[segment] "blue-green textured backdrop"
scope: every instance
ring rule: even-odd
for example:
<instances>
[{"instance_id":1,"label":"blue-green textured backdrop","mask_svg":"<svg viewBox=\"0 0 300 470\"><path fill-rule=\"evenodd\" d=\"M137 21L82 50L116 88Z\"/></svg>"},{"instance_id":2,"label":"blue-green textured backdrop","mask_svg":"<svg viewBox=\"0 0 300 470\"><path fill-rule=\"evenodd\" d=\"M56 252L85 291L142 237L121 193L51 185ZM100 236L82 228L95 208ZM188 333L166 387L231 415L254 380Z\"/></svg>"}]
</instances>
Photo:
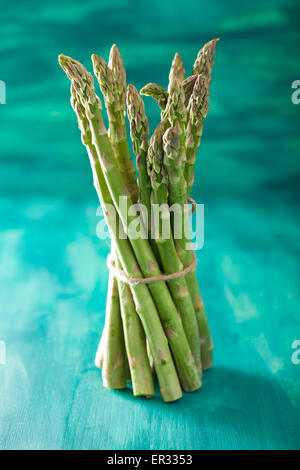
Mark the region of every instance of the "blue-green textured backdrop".
<instances>
[{"instance_id":1,"label":"blue-green textured backdrop","mask_svg":"<svg viewBox=\"0 0 300 470\"><path fill-rule=\"evenodd\" d=\"M0 105L0 340L6 344L6 364L0 364L0 449L300 449L300 366L291 362L293 340L300 340L299 288L300 223L299 219L300 151L299 123L300 107L291 103L291 83L300 77L299 46L299 11L296 0L210 1L125 0L50 2L0 0L0 79L6 83L6 104ZM175 51L181 54L189 73L199 47L214 37L222 38L217 47L211 92L211 105L196 166L196 181L192 196L205 204L205 247L198 254L198 275L208 313L215 345L215 367L205 374L203 389L173 404L163 404L160 399L133 399L129 391L117 392L103 389L99 371L94 368L93 361L104 318L107 278L106 257L109 247L95 235L97 198L93 188L89 165L69 102L69 83L57 64L58 53L74 56L91 69L90 56L93 52L107 58L111 44L117 44L123 56L129 81L139 88L150 80L167 86L168 71ZM159 120L159 109L150 99L145 99L151 130Z\"/></svg>"}]
</instances>

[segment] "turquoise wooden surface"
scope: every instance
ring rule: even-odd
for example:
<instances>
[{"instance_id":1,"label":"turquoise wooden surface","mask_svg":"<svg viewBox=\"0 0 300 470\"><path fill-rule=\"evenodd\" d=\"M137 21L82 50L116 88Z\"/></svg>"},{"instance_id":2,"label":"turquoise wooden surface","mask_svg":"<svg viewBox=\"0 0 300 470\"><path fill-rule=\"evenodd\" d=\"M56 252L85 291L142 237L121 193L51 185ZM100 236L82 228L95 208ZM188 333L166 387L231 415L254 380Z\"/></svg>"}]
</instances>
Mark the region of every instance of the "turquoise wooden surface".
<instances>
[{"instance_id":1,"label":"turquoise wooden surface","mask_svg":"<svg viewBox=\"0 0 300 470\"><path fill-rule=\"evenodd\" d=\"M300 107L291 103L291 82L299 78L299 38L296 1L257 1L245 6L242 2L165 2L135 2L114 0L109 2L74 2L68 7L57 1L48 4L29 1L19 9L1 1L0 80L6 81L7 105L0 105L0 345L6 344L6 363L0 359L0 449L300 449L300 366L292 363L292 341L300 340L299 257L300 252L299 201L299 119ZM139 87L149 80L166 85L169 65L175 51L179 51L189 69L200 45L215 36L221 37L213 77L211 107L197 164L194 197L205 204L205 247L198 254L198 275L209 317L215 345L215 367L205 374L203 389L173 404L164 405L158 397L152 400L132 398L130 391L111 391L103 388L99 371L94 368L93 361L104 318L107 272L105 260L109 247L95 235L97 201L93 188L88 164L68 101L69 85L55 62L59 52L74 56L88 65L91 52L107 56L110 45L116 41L124 57L130 81ZM157 107L148 99L146 104L152 130L159 115Z\"/></svg>"}]
</instances>

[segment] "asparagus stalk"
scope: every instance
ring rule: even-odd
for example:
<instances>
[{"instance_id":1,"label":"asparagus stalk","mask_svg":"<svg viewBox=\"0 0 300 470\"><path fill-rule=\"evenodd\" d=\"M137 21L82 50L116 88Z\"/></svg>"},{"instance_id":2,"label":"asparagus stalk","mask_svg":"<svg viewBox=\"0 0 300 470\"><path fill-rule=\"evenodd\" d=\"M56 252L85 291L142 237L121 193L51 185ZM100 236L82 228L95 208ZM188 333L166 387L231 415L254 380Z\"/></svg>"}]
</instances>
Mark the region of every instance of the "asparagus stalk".
<instances>
[{"instance_id":1,"label":"asparagus stalk","mask_svg":"<svg viewBox=\"0 0 300 470\"><path fill-rule=\"evenodd\" d=\"M94 70L105 98L106 108L108 112L110 139L115 150L119 168L124 180L127 182L127 191L135 202L137 198L137 186L135 178L135 172L128 148L127 141L125 121L126 93L126 75L121 56L116 46L112 46L109 63L108 66L101 57L95 55L92 57L94 66ZM150 396L154 394L153 381L146 351L145 336L138 316L136 312L129 286L125 284L126 283L118 281L125 338L126 348L129 360L129 364L133 387L133 391L134 395L145 395ZM116 264L121 267L120 261L116 255ZM136 337L133 336L135 331Z\"/></svg>"},{"instance_id":2,"label":"asparagus stalk","mask_svg":"<svg viewBox=\"0 0 300 470\"><path fill-rule=\"evenodd\" d=\"M102 369L102 373L103 385L108 388L114 388L121 389L126 387L126 373L125 348L122 324L118 288L118 283L112 274L110 274L109 279L106 314L105 327L106 332L105 339Z\"/></svg>"},{"instance_id":3,"label":"asparagus stalk","mask_svg":"<svg viewBox=\"0 0 300 470\"><path fill-rule=\"evenodd\" d=\"M168 100L165 108L162 112L162 118L168 120L171 126L176 128L178 132L180 140L180 146L181 150L184 150L185 131L185 125L187 118L186 108L184 102L184 92L182 84L185 76L184 64L180 56L176 53L170 69L168 92Z\"/></svg>"},{"instance_id":4,"label":"asparagus stalk","mask_svg":"<svg viewBox=\"0 0 300 470\"><path fill-rule=\"evenodd\" d=\"M125 98L126 76L121 57L115 45L112 47L110 59L111 70L101 58L97 56L93 56L94 68L100 84L101 89L105 97L106 107L108 111L110 130L110 139L115 147L120 171L127 184L128 193L134 201L137 199L136 194L137 184L133 175L131 158L127 146L124 153L124 148L118 147L118 142L126 139L126 132L124 115L125 111ZM145 335L138 316L136 312L134 303L130 289L126 283L118 281L121 303L121 307L124 329L126 347L129 360L129 364L132 380L134 395L143 395L152 396L154 392L152 377L146 349ZM136 139L139 139L139 147L144 147L147 152L148 121L146 117L140 129L140 133L136 132ZM120 262L116 256L117 266L121 268ZM139 188L147 188L145 184ZM142 203L146 203L145 197Z\"/></svg>"},{"instance_id":5,"label":"asparagus stalk","mask_svg":"<svg viewBox=\"0 0 300 470\"><path fill-rule=\"evenodd\" d=\"M103 386L110 388L125 388L126 384L128 365L126 360L126 356L123 332L117 283L116 279L110 274L106 311L106 317L104 331L99 346L96 357L96 365L102 368ZM82 142L87 147L92 158L96 157L95 150L92 145L92 137L87 119L82 105L79 101L74 86L71 84L71 104L78 118L78 124L81 131Z\"/></svg>"},{"instance_id":6,"label":"asparagus stalk","mask_svg":"<svg viewBox=\"0 0 300 470\"><path fill-rule=\"evenodd\" d=\"M104 330L99 346L96 362L102 369L103 382L104 386L112 388L126 388L126 374L127 370L122 361L126 354L124 343L124 335L132 382L134 395L141 395L152 396L154 393L154 389L151 370L148 359L146 348L145 335L138 316L136 312L129 286L122 282L116 280L110 272L105 325ZM92 143L92 138L88 123L85 114L83 106L78 102L75 89L72 84L71 90L73 108L77 112L79 125L82 130L82 139L85 144L95 157L95 150ZM116 251L112 249L112 255L116 260L118 267L121 267ZM122 315L124 331L123 330L120 312ZM121 300L121 312L120 309L120 304L119 300Z\"/></svg>"},{"instance_id":7,"label":"asparagus stalk","mask_svg":"<svg viewBox=\"0 0 300 470\"><path fill-rule=\"evenodd\" d=\"M147 211L147 215L142 211L142 217L145 225L148 229L148 237L150 244L156 259L159 260L159 255L157 247L151 236L151 205L150 201L151 191L151 186L147 169L146 155L147 156L149 128L148 120L145 113L144 103L139 93L133 85L129 85L127 92L127 111L130 124L130 132L134 153L136 157L136 164L138 177L139 195L139 202L144 206Z\"/></svg>"},{"instance_id":8,"label":"asparagus stalk","mask_svg":"<svg viewBox=\"0 0 300 470\"><path fill-rule=\"evenodd\" d=\"M188 109L189 119L187 127L187 147L186 151L187 155L187 161L185 170L185 174L187 186L187 197L188 197L194 182L194 167L196 156L196 152L201 140L203 125L203 121L207 114L208 110L209 88L211 81L211 74L214 63L214 56L218 39L213 39L204 46L199 52L193 68L193 76L198 77L193 85L192 78L189 87L186 85L185 89L186 97L186 105L189 99ZM205 309L197 281L196 276L196 272L194 270L187 275L187 280L190 291L194 301L194 305L197 315L198 323L202 342L201 349L202 364L204 369L209 368L213 362L213 354L212 356L213 345L210 333Z\"/></svg>"},{"instance_id":9,"label":"asparagus stalk","mask_svg":"<svg viewBox=\"0 0 300 470\"><path fill-rule=\"evenodd\" d=\"M100 340L98 346L96 353L94 362L95 366L99 369L102 369L105 351L106 343L106 330L105 326L104 326ZM130 372L128 360L126 351L124 349L125 361L125 367L124 365L126 379L127 381L131 381L131 377Z\"/></svg>"},{"instance_id":10,"label":"asparagus stalk","mask_svg":"<svg viewBox=\"0 0 300 470\"><path fill-rule=\"evenodd\" d=\"M147 116L146 118L144 103L140 95L134 86L130 84L127 90L127 111L130 124L130 132L134 153L136 157L136 164L138 177L139 195L139 202L143 204L147 209L149 215L151 210L150 200L151 186L147 170L146 158L148 145L149 126Z\"/></svg>"},{"instance_id":11,"label":"asparagus stalk","mask_svg":"<svg viewBox=\"0 0 300 470\"><path fill-rule=\"evenodd\" d=\"M141 395L150 396L154 395L154 388L151 369L146 348L146 337L141 322L137 313L131 291L129 285L122 281L118 281L121 310L124 329L125 342L131 377L132 379L133 392L135 396ZM116 264L119 269L123 269L120 261L117 256L117 262Z\"/></svg>"},{"instance_id":12,"label":"asparagus stalk","mask_svg":"<svg viewBox=\"0 0 300 470\"><path fill-rule=\"evenodd\" d=\"M191 264L193 258L193 254L191 250L186 250L186 244L189 243L189 237L185 235L188 228L188 221L184 214L185 201L188 196L193 181L193 164L194 166L192 151L186 155L186 146L189 150L192 139L191 131L186 139L186 135L187 117L187 110L185 104L185 97L182 80L184 79L184 68L181 59L176 54L170 72L168 92L169 90L168 102L166 108L162 113L178 133L179 139L179 143L178 147L174 153L174 159L170 158L169 175L169 201L171 205L177 203L182 208L181 212L184 218L181 226L185 228L183 236L175 241L178 253L181 261L185 267ZM209 330L205 309L197 281L195 268L186 275L187 284L193 301L199 327L201 342L201 357L203 370L209 368L212 363L212 342ZM193 72L199 72L204 63L208 64L205 71L211 70L209 64L213 64L211 58L214 54L216 41L203 48L204 52L198 54L198 61L195 63ZM205 99L201 99L194 100L194 95L199 97L200 91L196 84L198 80L199 86L203 79L198 77L195 83L192 96L189 101L199 103L203 103L203 112L205 108ZM192 168L187 170L188 174L192 173L192 177L185 178L182 169L187 166ZM189 86L186 82L186 94L188 95ZM182 162L181 168L177 165L178 160ZM195 105L189 111L195 110ZM188 163L191 157L191 165ZM177 152L177 159L175 156Z\"/></svg>"},{"instance_id":13,"label":"asparagus stalk","mask_svg":"<svg viewBox=\"0 0 300 470\"><path fill-rule=\"evenodd\" d=\"M203 127L203 121L208 113L209 87L211 83L211 74L214 63L214 58L218 39L213 39L206 44L198 53L196 60L193 67L193 76L197 77L194 83L191 81L188 91L186 88L186 102L188 109L189 120L186 131L187 137L187 147L186 151L187 155L187 161L185 171L185 176L187 184L187 196L188 198L194 182L194 167L196 159L196 153L199 146L202 135Z\"/></svg>"},{"instance_id":14,"label":"asparagus stalk","mask_svg":"<svg viewBox=\"0 0 300 470\"><path fill-rule=\"evenodd\" d=\"M121 57L117 49L114 45L111 50L110 59L110 68L103 60L103 64L100 85L104 94L108 111L110 128L110 136L112 141L122 170L129 173L129 180L131 175L134 180L134 168L130 158L128 149L124 113L124 86L126 88L126 76ZM103 377L107 373L105 367L105 355L112 349L106 346L113 339L109 336L113 334L117 338L121 333L107 327L110 316L108 311L106 324L104 328L103 337L107 342L103 341L100 350L100 344L96 356L96 360L103 369ZM129 159L123 158L124 152L126 156L126 145ZM109 368L113 367L113 363L107 362ZM108 303L110 304L114 307L114 303ZM118 81L115 80L117 74ZM120 329L122 326L119 321ZM114 289L118 292L118 288ZM109 290L107 295L110 295ZM132 168L130 166L131 162Z\"/></svg>"},{"instance_id":15,"label":"asparagus stalk","mask_svg":"<svg viewBox=\"0 0 300 470\"><path fill-rule=\"evenodd\" d=\"M127 140L125 119L126 101L126 74L121 55L116 45L113 45L111 49L108 66L101 57L94 54L92 56L92 60L94 68L94 72L97 78L105 100L105 105L108 112L110 140L115 151L123 181L126 181L126 187L131 194L134 202L136 202L138 197L138 187L136 181L135 169L130 154Z\"/></svg>"},{"instance_id":16,"label":"asparagus stalk","mask_svg":"<svg viewBox=\"0 0 300 470\"><path fill-rule=\"evenodd\" d=\"M179 399L182 395L176 372L170 352L167 339L164 332L153 300L147 286L143 284L131 285L131 287L137 312L141 320L150 348L154 363L155 370L158 378L161 393L164 401L173 401ZM130 245L128 239L118 238L121 222L118 217L115 219L116 214L109 210L112 206L113 202L99 161L93 162L95 185L97 187L99 196L110 232L116 246L121 263L126 274L138 278L143 278Z\"/></svg>"},{"instance_id":17,"label":"asparagus stalk","mask_svg":"<svg viewBox=\"0 0 300 470\"><path fill-rule=\"evenodd\" d=\"M166 107L162 114L163 118L167 120L170 126L176 129L179 138L178 141L178 148L176 154L178 158L178 168L173 170L177 173L183 174L181 168L184 167L186 159L185 150L185 128L187 117L187 112L185 104L184 92L182 84L185 76L184 66L181 57L176 53L170 70L169 78L168 95L168 99ZM171 198L170 202L172 206L172 199L178 199L178 197L173 197L172 193L182 186L177 182L176 184L169 184L169 190L171 193ZM169 173L170 183L175 178ZM181 183L183 183L183 179L180 179ZM182 204L181 211L184 206Z\"/></svg>"},{"instance_id":18,"label":"asparagus stalk","mask_svg":"<svg viewBox=\"0 0 300 470\"><path fill-rule=\"evenodd\" d=\"M169 124L176 132L178 136L176 143L177 146L174 152L171 152L170 157L165 159L165 163L168 169L169 177L169 183L168 187L170 195L169 199L170 205L179 204L179 210L182 217L182 222L185 223L184 212L183 213L186 193L186 185L183 170L186 160L185 145L185 128L187 117L187 110L185 104L185 97L182 82L185 76L183 61L177 53L173 60L169 76L168 97L167 105L162 114ZM173 218L173 231L174 229L174 216ZM169 153L169 148L164 149Z\"/></svg>"},{"instance_id":19,"label":"asparagus stalk","mask_svg":"<svg viewBox=\"0 0 300 470\"><path fill-rule=\"evenodd\" d=\"M167 183L167 175L163 163L164 158L162 138L165 130L164 121L157 127L150 140L147 158L148 170L152 188L152 203L159 205L159 221L155 231L157 232L155 240L157 245L164 270L167 273L174 273L182 270L183 266L177 254L172 234L168 202ZM200 340L197 322L193 305L188 289L185 278L181 277L167 282L176 305L180 313L183 327L193 355L193 361L194 359L200 372L201 370L200 347ZM165 229L168 233L164 234Z\"/></svg>"},{"instance_id":20,"label":"asparagus stalk","mask_svg":"<svg viewBox=\"0 0 300 470\"><path fill-rule=\"evenodd\" d=\"M146 346L146 340L144 331L136 310L130 287L122 281L118 281L121 308L123 323L126 347L132 381L134 395L141 395L152 396L154 393L154 387L152 377L152 371L149 362ZM138 109L131 109L131 116L135 123L135 127L131 126L131 135L134 135L133 141L135 153L137 157L137 166L139 178L143 184L139 184L139 201L147 204L147 197L145 193L147 186L147 182L142 176L143 152L147 151L148 142L147 138L149 131L148 122L144 111L143 116L144 120L139 120L139 117L144 110L143 103L139 103ZM129 152L125 152L125 155L117 155L120 170L124 180L127 181L127 190L133 201L137 201L136 181L131 178L132 172L132 162ZM125 129L125 121L120 119L113 106L109 110L110 119L114 124L114 133L118 135ZM125 75L123 64L119 59L121 73L115 73L115 86L122 89L122 97L124 96L124 84L126 87L126 82L123 78ZM116 264L119 269L123 269L118 256L116 256ZM125 113L125 100L122 98L122 111ZM128 85L128 90L133 86ZM95 64L97 64L97 60L95 56Z\"/></svg>"},{"instance_id":21,"label":"asparagus stalk","mask_svg":"<svg viewBox=\"0 0 300 470\"><path fill-rule=\"evenodd\" d=\"M186 206L185 202L186 186L185 179L183 174L182 161L180 158L180 148L179 137L175 128L171 128L166 131L164 137L165 165L168 172L169 198L170 205L176 204L181 208L183 232L180 237L175 239L175 243L178 255L184 267L189 266L193 260L193 251L187 248L190 243L188 232L188 218L185 213ZM205 309L199 288L196 275L196 268L194 268L185 276L186 281L192 300L198 324L201 346L201 356L202 368L206 369L211 366L213 361L212 356L212 343Z\"/></svg>"},{"instance_id":22,"label":"asparagus stalk","mask_svg":"<svg viewBox=\"0 0 300 470\"><path fill-rule=\"evenodd\" d=\"M186 188L187 197L189 197L191 189L194 183L194 169L196 158L197 148L199 147L203 129L203 122L208 113L209 107L208 100L209 102L209 89L206 75L203 73L198 75L188 104L188 109L189 119L186 128L186 154L185 177L187 189Z\"/></svg>"},{"instance_id":23,"label":"asparagus stalk","mask_svg":"<svg viewBox=\"0 0 300 470\"><path fill-rule=\"evenodd\" d=\"M130 286L132 291L137 312L141 320L150 348L154 363L155 370L158 378L161 393L164 401L173 401L179 399L182 395L176 372L170 352L167 339L162 327L154 302L147 286L143 284L138 284ZM121 222L118 216L115 221L115 214L108 209L112 207L113 202L99 161L93 162L95 183L102 206L111 235L115 243L122 266L128 276L133 276L137 278L142 278L143 276L139 268L128 240L129 239L117 238L120 228Z\"/></svg>"},{"instance_id":24,"label":"asparagus stalk","mask_svg":"<svg viewBox=\"0 0 300 470\"><path fill-rule=\"evenodd\" d=\"M106 331L105 324L104 326L100 340L98 346L95 357L94 363L97 368L102 369L103 365L105 351L106 345ZM125 349L124 348L125 362L125 367L124 365L126 378L127 381L131 381L130 371L129 369L129 365Z\"/></svg>"},{"instance_id":25,"label":"asparagus stalk","mask_svg":"<svg viewBox=\"0 0 300 470\"><path fill-rule=\"evenodd\" d=\"M79 62L65 56L60 56L60 64L74 84L77 92L85 106L87 117L92 131L93 141L110 194L123 224L144 277L159 276L161 272L149 243L146 237L136 238L131 234L128 228L131 223L136 223L136 217L128 213L133 203L131 198L127 196L128 208L120 202L125 192L123 181L117 165L116 158L110 143L103 120L99 103L94 90L92 77ZM149 288L159 311L161 320L169 340L183 386L188 392L200 388L201 383L196 365L191 360L192 354L175 306L167 286L165 282L161 281L149 284ZM125 268L124 261L117 246L123 267Z\"/></svg>"},{"instance_id":26,"label":"asparagus stalk","mask_svg":"<svg viewBox=\"0 0 300 470\"><path fill-rule=\"evenodd\" d=\"M176 372L170 352L167 339L162 327L154 302L147 286L143 284L138 284L131 287L133 294L137 312L141 320L146 335L153 360L155 369L158 379L162 396L165 401L173 401L179 399L182 395ZM81 129L85 129L82 133L82 140L87 149L94 178L94 183L111 235L114 240L123 268L128 276L133 276L141 279L143 276L138 266L128 239L124 238L118 238L119 232L122 226L118 215L110 210L113 205L113 201L110 194L100 163L98 159L96 150L92 142L89 122L86 117L86 111L77 95L75 86L73 82L72 90L75 94L77 101L76 109ZM60 56L60 63L64 64L64 58Z\"/></svg>"}]
</instances>

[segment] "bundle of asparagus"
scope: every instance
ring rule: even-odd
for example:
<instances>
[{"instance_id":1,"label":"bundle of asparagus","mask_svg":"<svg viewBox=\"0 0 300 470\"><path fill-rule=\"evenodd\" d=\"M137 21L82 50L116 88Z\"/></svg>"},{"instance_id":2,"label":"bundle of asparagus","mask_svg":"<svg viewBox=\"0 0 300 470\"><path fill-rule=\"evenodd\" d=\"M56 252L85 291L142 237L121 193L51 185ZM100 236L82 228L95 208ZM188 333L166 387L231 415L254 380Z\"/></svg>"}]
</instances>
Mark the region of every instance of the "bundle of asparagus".
<instances>
[{"instance_id":1,"label":"bundle of asparagus","mask_svg":"<svg viewBox=\"0 0 300 470\"><path fill-rule=\"evenodd\" d=\"M115 45L111 49L108 64L98 55L92 55L93 68L103 95L109 123L108 132L103 121L101 102L95 91L93 76L77 61L64 55L59 55L59 63L71 81L71 103L77 117L83 143L87 150L93 174L94 183L111 237L110 269L105 324L95 360L96 365L101 368L104 387L122 389L131 381L134 395L154 396L153 374L156 374L163 401L173 401L182 397L182 389L191 392L201 387L202 370L209 368L213 363L212 342L205 309L196 276L195 257L188 235L187 203L194 180L194 168L197 150L201 140L203 123L208 111L209 89L217 39L213 39L199 51L191 76L186 79L183 60L176 54L170 70L168 91L154 83L147 84L139 93L132 84L127 87L125 70L120 53ZM149 127L141 94L155 98L161 110L161 121L148 141ZM131 158L126 130L126 108L130 126L130 134L136 162L136 169ZM181 237L175 236L179 215ZM175 215L170 209L176 207Z\"/></svg>"}]
</instances>

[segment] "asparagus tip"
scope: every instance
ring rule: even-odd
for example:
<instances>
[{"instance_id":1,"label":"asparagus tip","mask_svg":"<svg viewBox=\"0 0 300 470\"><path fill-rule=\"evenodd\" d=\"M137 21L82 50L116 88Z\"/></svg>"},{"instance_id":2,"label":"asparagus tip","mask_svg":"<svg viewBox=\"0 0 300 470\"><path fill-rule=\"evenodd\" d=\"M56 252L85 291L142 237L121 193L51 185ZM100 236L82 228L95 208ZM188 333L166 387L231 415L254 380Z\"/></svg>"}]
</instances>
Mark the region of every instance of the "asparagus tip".
<instances>
[{"instance_id":1,"label":"asparagus tip","mask_svg":"<svg viewBox=\"0 0 300 470\"><path fill-rule=\"evenodd\" d=\"M211 72L214 65L214 57L216 49L216 45L220 38L215 38L205 44L201 50L198 53L196 60L193 67L193 74L199 74L205 72L211 82Z\"/></svg>"},{"instance_id":2,"label":"asparagus tip","mask_svg":"<svg viewBox=\"0 0 300 470\"><path fill-rule=\"evenodd\" d=\"M63 54L59 54L58 59L58 61L61 66L61 67L65 66L66 62L65 57Z\"/></svg>"},{"instance_id":3,"label":"asparagus tip","mask_svg":"<svg viewBox=\"0 0 300 470\"><path fill-rule=\"evenodd\" d=\"M170 80L174 77L175 77L181 82L184 80L185 76L185 69L183 61L181 57L178 53L176 53L173 60L170 72Z\"/></svg>"},{"instance_id":4,"label":"asparagus tip","mask_svg":"<svg viewBox=\"0 0 300 470\"><path fill-rule=\"evenodd\" d=\"M120 56L121 55L119 50L116 44L113 44L110 51L110 55L115 55L115 54Z\"/></svg>"},{"instance_id":5,"label":"asparagus tip","mask_svg":"<svg viewBox=\"0 0 300 470\"><path fill-rule=\"evenodd\" d=\"M134 102L138 100L139 96L139 92L138 91L135 87L134 85L130 84L127 87L127 104L129 105Z\"/></svg>"},{"instance_id":6,"label":"asparagus tip","mask_svg":"<svg viewBox=\"0 0 300 470\"><path fill-rule=\"evenodd\" d=\"M76 64L77 62L79 65L79 62L74 59L71 58L71 57L61 54L59 54L58 59L59 65L66 71L65 69L69 66L69 67Z\"/></svg>"},{"instance_id":7,"label":"asparagus tip","mask_svg":"<svg viewBox=\"0 0 300 470\"><path fill-rule=\"evenodd\" d=\"M108 66L114 73L118 75L121 73L121 74L126 76L122 57L120 52L116 44L113 44L110 51Z\"/></svg>"},{"instance_id":8,"label":"asparagus tip","mask_svg":"<svg viewBox=\"0 0 300 470\"><path fill-rule=\"evenodd\" d=\"M96 54L92 54L91 59L93 64L94 70L96 76L100 73L106 72L106 71L108 67L106 63L103 58Z\"/></svg>"},{"instance_id":9,"label":"asparagus tip","mask_svg":"<svg viewBox=\"0 0 300 470\"><path fill-rule=\"evenodd\" d=\"M161 86L155 83L148 83L141 89L139 93L142 95L148 96L153 98L158 101L159 106L162 110L165 109L166 104L168 99L168 94L166 90Z\"/></svg>"},{"instance_id":10,"label":"asparagus tip","mask_svg":"<svg viewBox=\"0 0 300 470\"><path fill-rule=\"evenodd\" d=\"M141 88L139 92L141 95L145 95L145 91L147 90L147 85L145 85L145 86Z\"/></svg>"},{"instance_id":11,"label":"asparagus tip","mask_svg":"<svg viewBox=\"0 0 300 470\"><path fill-rule=\"evenodd\" d=\"M137 90L133 84L128 84L127 88L128 92L131 91L129 92L134 93L136 91L137 93Z\"/></svg>"}]
</instances>

